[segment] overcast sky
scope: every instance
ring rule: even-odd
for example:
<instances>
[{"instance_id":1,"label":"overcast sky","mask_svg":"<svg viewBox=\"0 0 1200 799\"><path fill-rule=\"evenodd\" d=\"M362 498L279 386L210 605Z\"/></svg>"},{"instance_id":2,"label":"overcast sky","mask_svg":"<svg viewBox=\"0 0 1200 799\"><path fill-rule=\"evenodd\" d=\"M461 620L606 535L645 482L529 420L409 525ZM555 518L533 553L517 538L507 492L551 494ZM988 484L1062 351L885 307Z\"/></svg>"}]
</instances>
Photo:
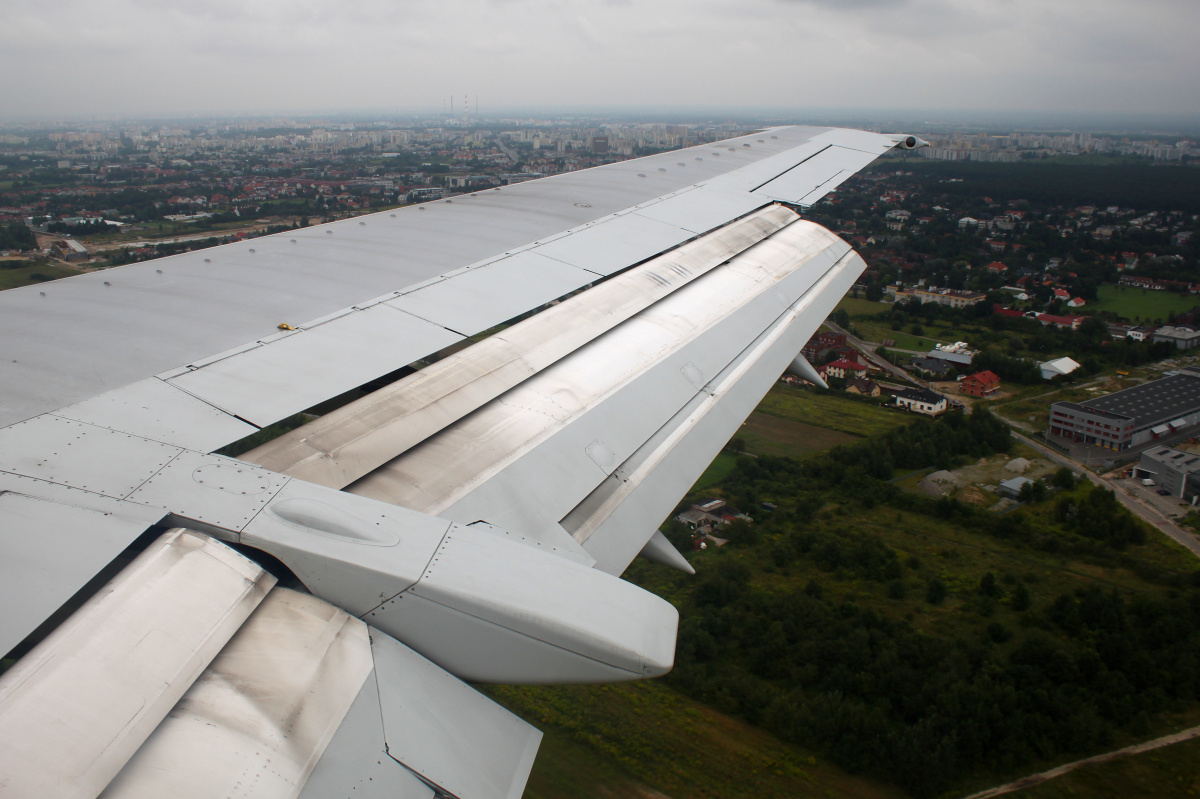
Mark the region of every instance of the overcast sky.
<instances>
[{"instance_id":1,"label":"overcast sky","mask_svg":"<svg viewBox=\"0 0 1200 799\"><path fill-rule=\"evenodd\" d=\"M1189 0L226 0L0 0L0 116L61 118L345 111L352 109L441 109L446 95L479 97L480 107L589 105L811 108L950 109L1151 114L1200 112L1200 2Z\"/></svg>"}]
</instances>

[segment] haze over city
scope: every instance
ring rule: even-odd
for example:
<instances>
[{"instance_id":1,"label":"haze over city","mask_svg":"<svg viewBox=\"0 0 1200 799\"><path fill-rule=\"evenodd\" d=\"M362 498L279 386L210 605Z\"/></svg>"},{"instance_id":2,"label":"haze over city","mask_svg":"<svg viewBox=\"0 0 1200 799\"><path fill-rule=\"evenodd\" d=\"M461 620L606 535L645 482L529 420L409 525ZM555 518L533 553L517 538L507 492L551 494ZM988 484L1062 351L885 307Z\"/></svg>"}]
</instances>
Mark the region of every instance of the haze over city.
<instances>
[{"instance_id":1,"label":"haze over city","mask_svg":"<svg viewBox=\"0 0 1200 799\"><path fill-rule=\"evenodd\" d=\"M0 36L0 68L13 78L0 87L0 118L14 119L372 111L388 110L441 111L450 96L480 98L484 111L521 107L641 107L647 109L772 109L803 115L806 110L874 109L879 113L956 109L984 114L1023 112L1050 116L1075 114L1177 117L1200 109L1199 58L1191 39L1200 22L1200 5L1182 0L1148 0L1143 3L1007 0L1001 2L928 0L830 2L826 0L660 0L464 0L454 3L353 0L335 5L305 0L166 2L68 0L50 5L16 0L8 3Z\"/></svg>"}]
</instances>

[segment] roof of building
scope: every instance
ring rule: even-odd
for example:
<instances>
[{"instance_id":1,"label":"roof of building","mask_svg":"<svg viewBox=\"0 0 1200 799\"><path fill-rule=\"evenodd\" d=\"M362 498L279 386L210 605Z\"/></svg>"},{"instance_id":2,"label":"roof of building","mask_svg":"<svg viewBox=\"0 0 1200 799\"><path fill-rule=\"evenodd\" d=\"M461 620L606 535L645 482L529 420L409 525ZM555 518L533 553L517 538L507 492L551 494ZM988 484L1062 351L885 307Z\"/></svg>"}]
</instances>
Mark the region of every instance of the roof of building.
<instances>
[{"instance_id":1,"label":"roof of building","mask_svg":"<svg viewBox=\"0 0 1200 799\"><path fill-rule=\"evenodd\" d=\"M948 362L942 359L925 357L918 357L913 359L912 363L915 368L939 375L944 374L952 370L953 366Z\"/></svg>"},{"instance_id":2,"label":"roof of building","mask_svg":"<svg viewBox=\"0 0 1200 799\"><path fill-rule=\"evenodd\" d=\"M1174 375L1162 378L1081 403L1085 411L1101 411L1123 415L1135 421L1135 427L1139 429L1174 420L1200 409L1200 375L1181 371Z\"/></svg>"},{"instance_id":3,"label":"roof of building","mask_svg":"<svg viewBox=\"0 0 1200 799\"><path fill-rule=\"evenodd\" d=\"M1020 489L1026 484L1035 482L1029 478L1020 476L999 482L1001 487L1019 493Z\"/></svg>"},{"instance_id":4,"label":"roof of building","mask_svg":"<svg viewBox=\"0 0 1200 799\"><path fill-rule=\"evenodd\" d=\"M868 367L862 364L842 358L831 362L823 367L826 369L833 368L848 369L860 371L864 371L868 370Z\"/></svg>"},{"instance_id":5,"label":"roof of building","mask_svg":"<svg viewBox=\"0 0 1200 799\"><path fill-rule=\"evenodd\" d=\"M1042 363L1039 367L1044 371L1052 371L1062 375L1068 374L1080 367L1079 363L1068 357L1063 357Z\"/></svg>"},{"instance_id":6,"label":"roof of building","mask_svg":"<svg viewBox=\"0 0 1200 799\"><path fill-rule=\"evenodd\" d=\"M1000 381L999 376L989 370L985 370L980 372L969 375L963 378L964 381L968 380L972 380L980 382L984 384L997 383Z\"/></svg>"},{"instance_id":7,"label":"roof of building","mask_svg":"<svg viewBox=\"0 0 1200 799\"><path fill-rule=\"evenodd\" d=\"M1175 449L1167 446L1159 446L1142 452L1143 456L1164 464L1179 472L1190 473L1200 472L1200 455Z\"/></svg>"},{"instance_id":8,"label":"roof of building","mask_svg":"<svg viewBox=\"0 0 1200 799\"><path fill-rule=\"evenodd\" d=\"M914 401L935 404L946 400L944 396L928 389L922 388L909 388L894 395L898 398Z\"/></svg>"}]
</instances>

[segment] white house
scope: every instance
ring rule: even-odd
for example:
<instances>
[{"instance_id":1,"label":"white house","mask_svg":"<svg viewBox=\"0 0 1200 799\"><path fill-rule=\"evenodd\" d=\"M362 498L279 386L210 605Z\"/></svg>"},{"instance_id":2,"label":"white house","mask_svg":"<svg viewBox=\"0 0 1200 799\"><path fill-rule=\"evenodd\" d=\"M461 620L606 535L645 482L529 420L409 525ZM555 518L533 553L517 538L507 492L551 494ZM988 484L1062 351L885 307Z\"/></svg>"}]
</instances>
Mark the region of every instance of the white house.
<instances>
[{"instance_id":1,"label":"white house","mask_svg":"<svg viewBox=\"0 0 1200 799\"><path fill-rule=\"evenodd\" d=\"M909 388L898 394L893 395L897 406L902 407L912 411L929 415L936 415L946 411L947 401L946 397L928 389Z\"/></svg>"}]
</instances>

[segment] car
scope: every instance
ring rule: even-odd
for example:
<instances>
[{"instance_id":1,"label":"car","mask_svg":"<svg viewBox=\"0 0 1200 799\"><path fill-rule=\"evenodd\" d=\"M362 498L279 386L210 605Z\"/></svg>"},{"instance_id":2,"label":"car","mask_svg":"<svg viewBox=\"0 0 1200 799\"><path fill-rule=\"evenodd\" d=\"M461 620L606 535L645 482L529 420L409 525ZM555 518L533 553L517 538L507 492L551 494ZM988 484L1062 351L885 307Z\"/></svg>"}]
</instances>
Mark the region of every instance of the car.
<instances>
[{"instance_id":1,"label":"car","mask_svg":"<svg viewBox=\"0 0 1200 799\"><path fill-rule=\"evenodd\" d=\"M1170 495L1170 491L1164 488L1157 489L1158 494L1162 496L1166 496Z\"/></svg>"}]
</instances>

